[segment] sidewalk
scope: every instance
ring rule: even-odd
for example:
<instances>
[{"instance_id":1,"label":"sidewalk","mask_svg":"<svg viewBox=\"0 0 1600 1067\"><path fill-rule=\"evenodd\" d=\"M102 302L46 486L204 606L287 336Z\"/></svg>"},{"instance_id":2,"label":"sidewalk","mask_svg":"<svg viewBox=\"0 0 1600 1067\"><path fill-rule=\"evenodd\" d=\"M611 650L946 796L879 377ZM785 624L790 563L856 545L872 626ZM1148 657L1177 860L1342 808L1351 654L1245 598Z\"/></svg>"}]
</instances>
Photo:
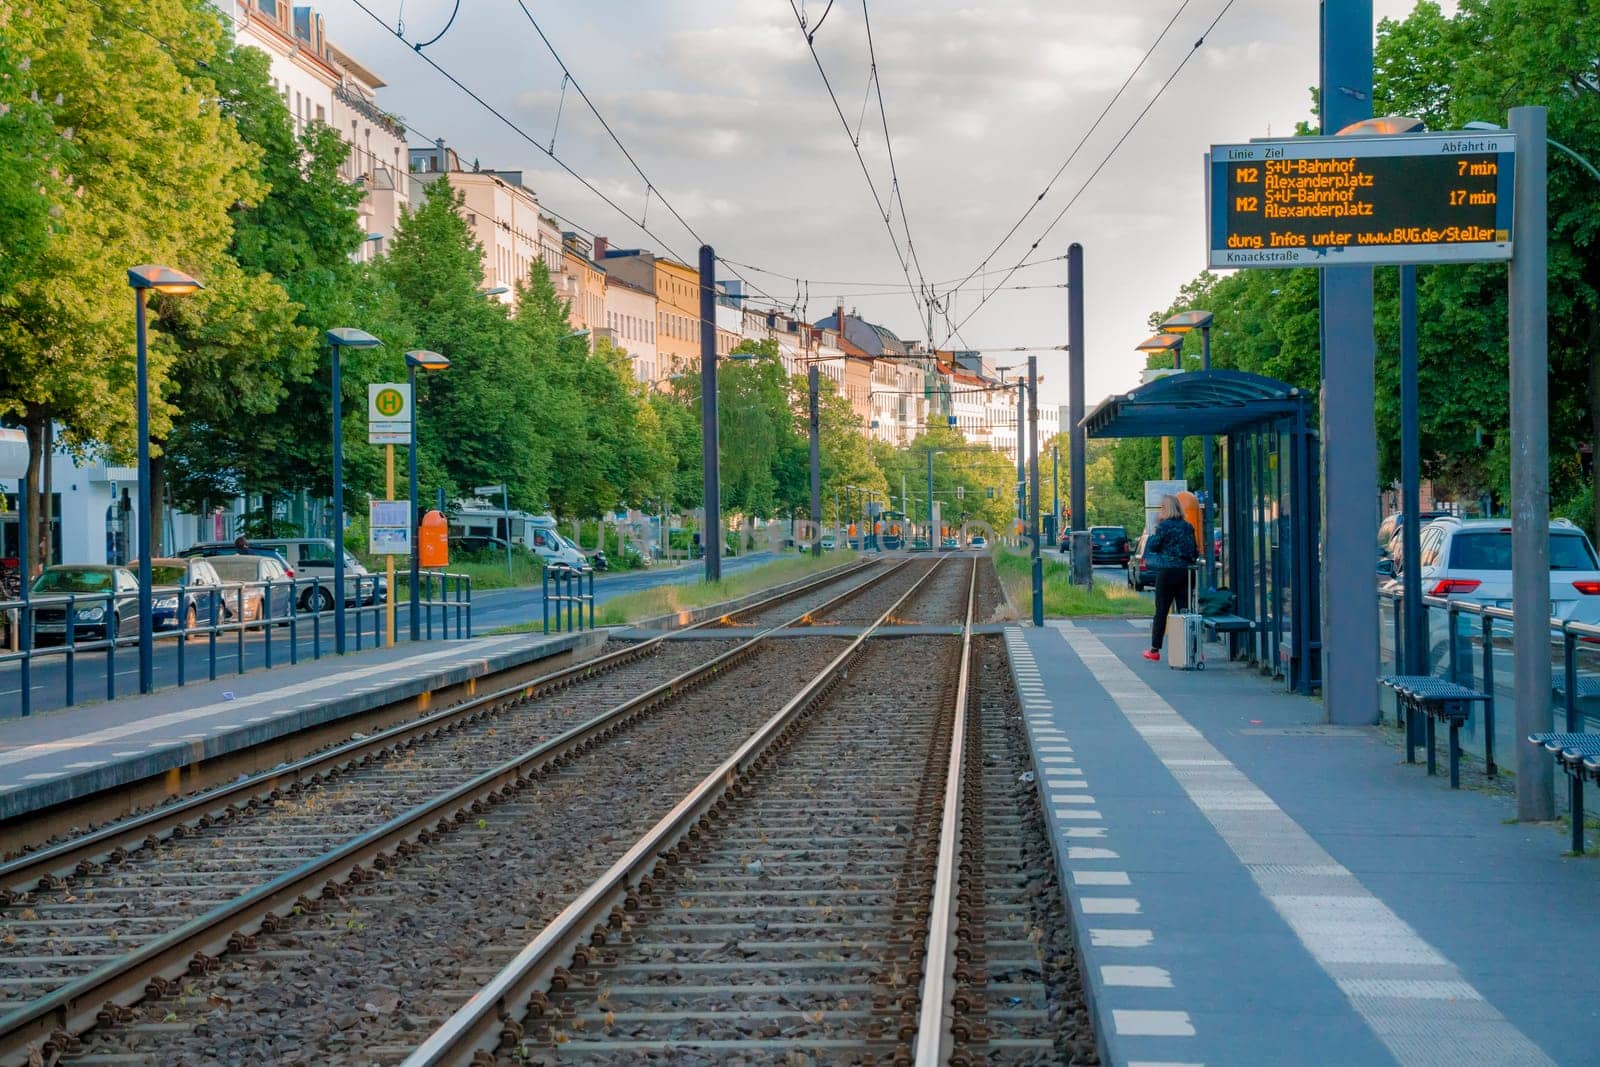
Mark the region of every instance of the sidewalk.
<instances>
[{"instance_id":1,"label":"sidewalk","mask_svg":"<svg viewBox=\"0 0 1600 1067\"><path fill-rule=\"evenodd\" d=\"M1249 670L1213 657L1206 672L1186 673L1141 659L1148 622L1120 619L1009 629L1007 643L1034 752L1039 786L1052 825L1103 1054L1113 1064L1530 1064L1595 1062L1600 1040L1600 1011L1592 997L1600 935L1594 913L1600 869L1591 860L1563 858L1564 838L1556 827L1515 825L1507 797L1466 788L1456 793L1408 765L1377 729L1324 727L1320 702L1284 693Z\"/></svg>"},{"instance_id":2,"label":"sidewalk","mask_svg":"<svg viewBox=\"0 0 1600 1067\"><path fill-rule=\"evenodd\" d=\"M110 789L247 748L406 698L605 640L604 630L558 635L520 635L398 646L206 681L132 697L0 721L0 820L10 819L95 792Z\"/></svg>"}]
</instances>

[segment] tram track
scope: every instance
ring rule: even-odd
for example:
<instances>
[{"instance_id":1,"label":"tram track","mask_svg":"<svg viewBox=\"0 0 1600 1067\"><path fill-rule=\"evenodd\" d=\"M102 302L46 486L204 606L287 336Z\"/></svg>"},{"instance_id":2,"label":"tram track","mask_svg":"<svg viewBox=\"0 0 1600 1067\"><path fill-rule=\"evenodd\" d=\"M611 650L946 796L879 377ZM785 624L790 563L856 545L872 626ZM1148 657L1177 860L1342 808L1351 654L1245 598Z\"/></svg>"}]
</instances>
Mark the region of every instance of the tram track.
<instances>
[{"instance_id":1,"label":"tram track","mask_svg":"<svg viewBox=\"0 0 1600 1067\"><path fill-rule=\"evenodd\" d=\"M127 1005L145 995L171 994L181 974L214 971L221 953L251 950L257 932L316 907L314 895L340 883L381 879L386 868L523 788L543 769L560 766L753 657L776 626L748 638L685 649L658 638L450 708L279 769L112 826L0 866L5 903L0 927L0 1060L26 1063L31 1047L49 1056L72 1050L86 1026L129 1019ZM731 613L759 612L802 591L789 591ZM610 710L575 727L580 708L598 703ZM827 600L845 600L872 586L870 582L829 593ZM806 596L858 571L814 582ZM666 665L670 680L649 685ZM620 693L645 690L611 707Z\"/></svg>"},{"instance_id":2,"label":"tram track","mask_svg":"<svg viewBox=\"0 0 1600 1067\"><path fill-rule=\"evenodd\" d=\"M777 1061L792 1057L935 1063L948 1051L955 959L962 783L978 560L960 569L967 592L961 637L909 637L865 648L871 631L906 613L914 592L938 567L937 561L803 689L567 907L405 1061L408 1066L488 1062L617 1062L619 1058L668 1055L676 1062ZM890 643L918 667L883 650Z\"/></svg>"}]
</instances>

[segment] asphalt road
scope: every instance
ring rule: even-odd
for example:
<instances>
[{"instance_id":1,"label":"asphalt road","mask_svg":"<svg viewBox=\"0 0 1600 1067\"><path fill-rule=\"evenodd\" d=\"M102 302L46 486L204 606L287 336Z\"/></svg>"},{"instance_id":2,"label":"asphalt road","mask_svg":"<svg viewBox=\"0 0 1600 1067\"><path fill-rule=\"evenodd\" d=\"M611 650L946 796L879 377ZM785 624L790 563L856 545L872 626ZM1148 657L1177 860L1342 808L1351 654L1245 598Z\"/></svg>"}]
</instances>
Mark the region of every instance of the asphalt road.
<instances>
[{"instance_id":1,"label":"asphalt road","mask_svg":"<svg viewBox=\"0 0 1600 1067\"><path fill-rule=\"evenodd\" d=\"M76 703L109 699L107 655L103 652L75 653L70 667L63 652L34 656L30 681L33 712L46 711ZM215 644L217 677L263 667L290 663L289 630L277 626L269 632L249 631L242 642L236 633L219 635ZM508 626L542 620L544 590L536 588L486 590L473 596L472 632L477 635ZM211 670L211 641L191 639L182 649L174 638L157 640L153 665L156 688L177 685L181 658L186 682L208 678ZM598 604L622 594L668 584L695 582L703 572L702 564L659 566L646 570L595 575L595 597ZM137 691L138 656L136 643L118 646L109 665L117 696ZM319 646L323 656L334 653L333 623L328 617L315 635L309 622L296 623L295 658L311 659ZM0 718L21 715L20 662L0 663ZM771 551L724 559L723 574L733 574L777 557ZM382 627L381 613L363 609L361 648L372 647L374 625ZM397 635L404 641L409 631L408 604L397 605ZM355 616L348 615L347 649L356 650ZM441 622L435 613L435 635ZM69 678L73 692L68 700Z\"/></svg>"}]
</instances>

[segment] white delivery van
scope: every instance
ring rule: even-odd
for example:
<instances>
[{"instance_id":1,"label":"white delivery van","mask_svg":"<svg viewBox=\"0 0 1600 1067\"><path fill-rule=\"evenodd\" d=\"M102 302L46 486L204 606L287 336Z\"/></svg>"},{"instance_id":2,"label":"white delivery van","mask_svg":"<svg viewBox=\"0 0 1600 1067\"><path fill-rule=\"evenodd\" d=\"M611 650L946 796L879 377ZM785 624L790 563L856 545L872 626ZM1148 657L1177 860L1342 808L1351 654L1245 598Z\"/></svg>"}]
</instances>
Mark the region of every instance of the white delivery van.
<instances>
[{"instance_id":1,"label":"white delivery van","mask_svg":"<svg viewBox=\"0 0 1600 1067\"><path fill-rule=\"evenodd\" d=\"M579 572L591 569L590 561L573 542L560 533L553 515L534 516L527 520L525 536L528 548L539 556L548 568L565 568Z\"/></svg>"}]
</instances>

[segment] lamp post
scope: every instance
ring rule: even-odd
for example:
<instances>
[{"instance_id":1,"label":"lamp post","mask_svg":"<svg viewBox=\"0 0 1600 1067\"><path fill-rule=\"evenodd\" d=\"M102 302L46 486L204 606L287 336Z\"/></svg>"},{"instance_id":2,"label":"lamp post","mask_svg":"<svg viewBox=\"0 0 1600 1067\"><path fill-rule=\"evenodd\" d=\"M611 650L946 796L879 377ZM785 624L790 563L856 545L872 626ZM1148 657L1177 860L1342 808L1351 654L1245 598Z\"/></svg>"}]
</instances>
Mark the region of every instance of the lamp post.
<instances>
[{"instance_id":1,"label":"lamp post","mask_svg":"<svg viewBox=\"0 0 1600 1067\"><path fill-rule=\"evenodd\" d=\"M449 367L449 360L439 353L426 350L412 350L405 353L411 396L411 417L409 457L409 491L411 556L410 561L410 639L414 642L420 639L419 605L420 563L419 555L420 517L418 473L419 444L417 422L417 400L416 379L418 370L428 373L441 371Z\"/></svg>"},{"instance_id":2,"label":"lamp post","mask_svg":"<svg viewBox=\"0 0 1600 1067\"><path fill-rule=\"evenodd\" d=\"M934 505L933 490L933 459L935 455L945 455L945 451L938 451L929 449L927 453L927 507L928 529L928 547L930 551L935 551L938 547L934 542L935 534L933 512Z\"/></svg>"},{"instance_id":3,"label":"lamp post","mask_svg":"<svg viewBox=\"0 0 1600 1067\"><path fill-rule=\"evenodd\" d=\"M1171 351L1173 360L1173 371L1181 371L1181 350L1183 342L1183 334L1162 332L1152 336L1136 346L1136 350L1144 352ZM1176 452L1175 466L1169 469L1169 443L1173 439L1163 436L1163 479L1170 477L1184 479L1183 441L1180 436L1175 441L1176 448L1171 450Z\"/></svg>"},{"instance_id":4,"label":"lamp post","mask_svg":"<svg viewBox=\"0 0 1600 1067\"><path fill-rule=\"evenodd\" d=\"M342 468L342 414L341 349L346 347L362 349L380 346L382 342L371 334L355 328L335 328L327 331L326 338L331 350L332 472L334 527L333 562L334 566L335 652L341 655L346 652L345 551L343 537L344 506Z\"/></svg>"},{"instance_id":5,"label":"lamp post","mask_svg":"<svg viewBox=\"0 0 1600 1067\"><path fill-rule=\"evenodd\" d=\"M153 684L153 620L150 528L152 509L150 474L148 371L146 314L147 294L151 290L171 295L189 294L203 288L199 281L174 269L157 265L143 265L129 268L127 276L136 298L136 402L137 410L138 542L139 688L141 693L151 692ZM113 643L117 637L109 613L107 619L107 639ZM30 577L24 572L21 580L25 586ZM19 533L25 538L26 528L19 525Z\"/></svg>"},{"instance_id":6,"label":"lamp post","mask_svg":"<svg viewBox=\"0 0 1600 1067\"><path fill-rule=\"evenodd\" d=\"M1202 446L1204 499L1202 503L1203 555L1208 586L1214 587L1216 583L1216 562L1213 551L1212 514L1214 491L1213 445L1211 435L1202 435ZM1161 331L1181 336L1194 329L1199 329L1202 337L1202 372L1210 372L1210 334L1214 318L1212 312L1201 310L1188 310L1173 316L1161 324Z\"/></svg>"}]
</instances>

